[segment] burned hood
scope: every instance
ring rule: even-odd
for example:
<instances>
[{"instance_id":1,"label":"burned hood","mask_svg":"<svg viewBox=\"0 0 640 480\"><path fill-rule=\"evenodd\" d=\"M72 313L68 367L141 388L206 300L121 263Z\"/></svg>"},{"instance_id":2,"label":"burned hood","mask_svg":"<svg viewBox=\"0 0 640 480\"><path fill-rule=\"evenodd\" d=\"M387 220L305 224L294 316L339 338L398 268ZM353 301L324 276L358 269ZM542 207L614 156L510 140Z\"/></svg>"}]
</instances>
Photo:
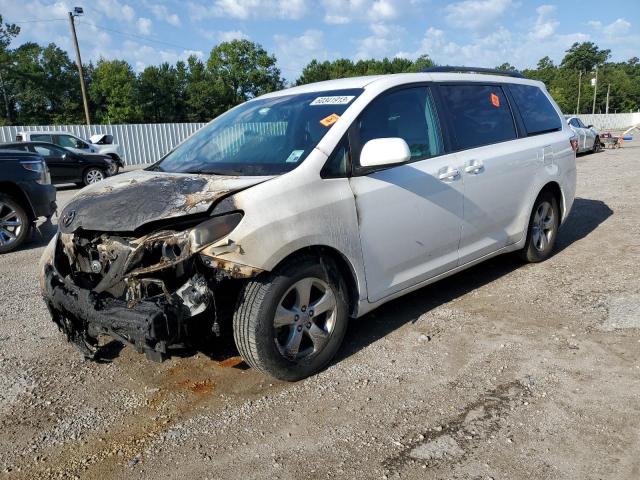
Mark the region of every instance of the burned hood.
<instances>
[{"instance_id":1,"label":"burned hood","mask_svg":"<svg viewBox=\"0 0 640 480\"><path fill-rule=\"evenodd\" d=\"M203 214L220 198L234 192L239 191L267 180L272 177L246 177L167 173L142 170L137 170L106 179L83 189L75 195L61 213L59 222L60 230L64 233L73 233L79 229L110 232L132 232L148 223L197 214Z\"/></svg>"}]
</instances>

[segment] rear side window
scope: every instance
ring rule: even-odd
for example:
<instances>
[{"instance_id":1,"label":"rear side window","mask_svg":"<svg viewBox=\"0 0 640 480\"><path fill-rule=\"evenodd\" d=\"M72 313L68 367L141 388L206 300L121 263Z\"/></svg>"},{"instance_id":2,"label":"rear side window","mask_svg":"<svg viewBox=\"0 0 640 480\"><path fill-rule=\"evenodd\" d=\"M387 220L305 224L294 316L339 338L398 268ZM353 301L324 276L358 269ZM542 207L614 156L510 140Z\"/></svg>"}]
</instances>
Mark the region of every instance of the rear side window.
<instances>
[{"instance_id":1,"label":"rear side window","mask_svg":"<svg viewBox=\"0 0 640 480\"><path fill-rule=\"evenodd\" d=\"M31 141L39 141L52 143L52 139L51 135L43 134L32 134L30 137Z\"/></svg>"},{"instance_id":2,"label":"rear side window","mask_svg":"<svg viewBox=\"0 0 640 480\"><path fill-rule=\"evenodd\" d=\"M527 85L518 85L512 84L509 87L524 123L528 135L533 135L561 130L561 119L547 97L543 93L540 88Z\"/></svg>"},{"instance_id":3,"label":"rear side window","mask_svg":"<svg viewBox=\"0 0 640 480\"><path fill-rule=\"evenodd\" d=\"M450 116L453 129L458 149L466 149L515 139L517 135L511 110L501 86L475 85L442 85L440 88L441 96Z\"/></svg>"},{"instance_id":4,"label":"rear side window","mask_svg":"<svg viewBox=\"0 0 640 480\"><path fill-rule=\"evenodd\" d=\"M67 135L57 135L56 138L56 144L66 148L68 147L72 148L76 148L77 146L77 139L74 137Z\"/></svg>"}]
</instances>

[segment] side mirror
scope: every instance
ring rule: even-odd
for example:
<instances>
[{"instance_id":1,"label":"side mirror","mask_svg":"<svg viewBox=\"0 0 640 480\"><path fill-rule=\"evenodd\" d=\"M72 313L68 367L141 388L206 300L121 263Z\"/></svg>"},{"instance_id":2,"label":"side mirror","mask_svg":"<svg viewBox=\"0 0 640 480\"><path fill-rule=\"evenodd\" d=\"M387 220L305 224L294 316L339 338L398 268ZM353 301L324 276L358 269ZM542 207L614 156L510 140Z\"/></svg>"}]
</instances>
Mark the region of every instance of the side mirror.
<instances>
[{"instance_id":1,"label":"side mirror","mask_svg":"<svg viewBox=\"0 0 640 480\"><path fill-rule=\"evenodd\" d=\"M63 153L61 158L63 159L61 160L67 160L69 158L67 153Z\"/></svg>"},{"instance_id":2,"label":"side mirror","mask_svg":"<svg viewBox=\"0 0 640 480\"><path fill-rule=\"evenodd\" d=\"M389 138L381 138L370 140L363 146L360 156L360 165L363 167L374 167L401 164L407 162L411 157L411 153L408 145L404 139L395 137Z\"/></svg>"},{"instance_id":3,"label":"side mirror","mask_svg":"<svg viewBox=\"0 0 640 480\"><path fill-rule=\"evenodd\" d=\"M594 125L590 124L585 128L592 128L593 126Z\"/></svg>"}]
</instances>

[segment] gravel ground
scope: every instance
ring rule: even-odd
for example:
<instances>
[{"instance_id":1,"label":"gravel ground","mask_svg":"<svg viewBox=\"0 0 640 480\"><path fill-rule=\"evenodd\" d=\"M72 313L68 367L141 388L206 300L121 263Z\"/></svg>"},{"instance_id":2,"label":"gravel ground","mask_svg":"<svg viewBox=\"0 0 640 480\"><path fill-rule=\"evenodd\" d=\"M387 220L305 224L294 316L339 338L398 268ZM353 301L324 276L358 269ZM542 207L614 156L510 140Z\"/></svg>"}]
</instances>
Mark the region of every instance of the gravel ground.
<instances>
[{"instance_id":1,"label":"gravel ground","mask_svg":"<svg viewBox=\"0 0 640 480\"><path fill-rule=\"evenodd\" d=\"M274 381L246 368L227 339L209 354L197 353L155 364L129 349L111 343L111 362L84 362L53 325L37 292L37 260L56 227L44 225L38 238L21 250L0 258L0 478L244 478L288 478L553 479L640 479L640 193L640 148L627 144L623 149L578 157L578 195L571 215L559 235L556 255L541 265L522 265L510 256L501 257L399 299L350 324L339 358L324 372L293 385ZM60 189L59 204L67 202L75 190Z\"/></svg>"}]
</instances>

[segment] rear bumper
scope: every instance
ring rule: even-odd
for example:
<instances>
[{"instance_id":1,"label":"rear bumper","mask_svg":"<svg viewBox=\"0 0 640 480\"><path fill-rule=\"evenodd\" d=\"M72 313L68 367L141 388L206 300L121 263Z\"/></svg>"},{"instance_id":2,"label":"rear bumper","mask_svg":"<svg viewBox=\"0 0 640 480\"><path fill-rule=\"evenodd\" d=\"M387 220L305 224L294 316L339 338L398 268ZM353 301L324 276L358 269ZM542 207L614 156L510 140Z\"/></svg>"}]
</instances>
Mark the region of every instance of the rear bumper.
<instances>
[{"instance_id":1,"label":"rear bumper","mask_svg":"<svg viewBox=\"0 0 640 480\"><path fill-rule=\"evenodd\" d=\"M63 332L69 341L75 343L85 356L92 358L97 354L97 339L99 335L107 335L130 345L153 360L161 360L169 347L181 345L185 331L185 323L190 316L190 311L179 301L172 301L163 297L152 300L140 300L133 306L124 301L107 296L101 296L91 291L80 288L67 279L61 277L51 263L44 266L43 294L53 320Z\"/></svg>"}]
</instances>

